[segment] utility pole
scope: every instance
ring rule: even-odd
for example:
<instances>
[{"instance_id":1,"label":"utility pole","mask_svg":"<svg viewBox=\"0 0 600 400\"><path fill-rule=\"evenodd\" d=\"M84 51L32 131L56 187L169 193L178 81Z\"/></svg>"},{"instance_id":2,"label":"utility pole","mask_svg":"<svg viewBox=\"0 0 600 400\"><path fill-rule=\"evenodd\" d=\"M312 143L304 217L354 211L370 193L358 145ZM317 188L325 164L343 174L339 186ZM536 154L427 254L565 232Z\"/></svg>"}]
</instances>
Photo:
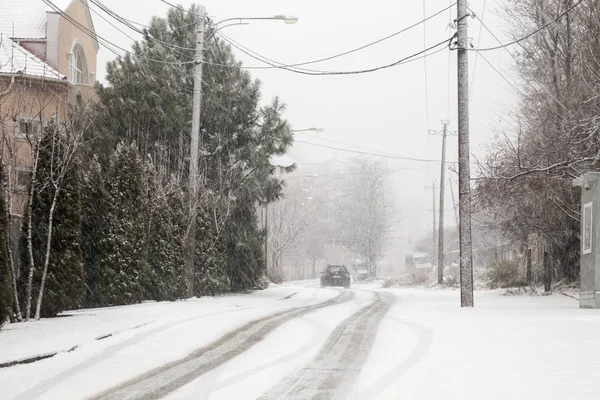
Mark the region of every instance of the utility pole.
<instances>
[{"instance_id":1,"label":"utility pole","mask_svg":"<svg viewBox=\"0 0 600 400\"><path fill-rule=\"evenodd\" d=\"M425 190L426 189L432 190L432 200L433 210L432 208L433 214L432 212L433 217L432 242L432 258L435 258L436 252L436 240L437 236L436 231L436 196L435 191L436 189L435 184L435 180L433 180L431 186L425 186Z\"/></svg>"},{"instance_id":2,"label":"utility pole","mask_svg":"<svg viewBox=\"0 0 600 400\"><path fill-rule=\"evenodd\" d=\"M265 274L268 274L268 261L269 257L268 252L268 204L269 203L265 202L264 209L265 216L264 218L265 240L264 244L265 262Z\"/></svg>"},{"instance_id":3,"label":"utility pole","mask_svg":"<svg viewBox=\"0 0 600 400\"><path fill-rule=\"evenodd\" d=\"M188 232L186 266L186 273L188 281L188 296L193 298L194 292L194 269L196 238L196 213L198 193L199 175L199 147L200 127L202 96L203 51L204 45L205 22L206 10L204 6L199 4L197 18L197 36L194 71L193 106L192 125L190 148L189 173L189 218L190 228Z\"/></svg>"},{"instance_id":4,"label":"utility pole","mask_svg":"<svg viewBox=\"0 0 600 400\"><path fill-rule=\"evenodd\" d=\"M453 203L453 207L455 218L456 225L458 228L459 224L459 219L457 206L456 202L453 187L453 183L451 179L450 185L450 189Z\"/></svg>"},{"instance_id":5,"label":"utility pole","mask_svg":"<svg viewBox=\"0 0 600 400\"><path fill-rule=\"evenodd\" d=\"M437 260L437 266L438 284L443 284L444 253L444 211L445 189L446 152L446 142L447 138L449 121L443 119L442 123L443 127L442 133L442 148L440 180L439 214L438 243ZM437 132L430 132L430 135L435 135L440 134Z\"/></svg>"},{"instance_id":6,"label":"utility pole","mask_svg":"<svg viewBox=\"0 0 600 400\"><path fill-rule=\"evenodd\" d=\"M460 274L461 296L461 307L474 307L473 287L472 241L471 234L471 203L470 170L469 127L468 58L468 48L469 44L467 19L469 15L467 0L457 0L457 41L456 45L457 55L458 108L458 120L459 190L459 226L460 248Z\"/></svg>"}]
</instances>

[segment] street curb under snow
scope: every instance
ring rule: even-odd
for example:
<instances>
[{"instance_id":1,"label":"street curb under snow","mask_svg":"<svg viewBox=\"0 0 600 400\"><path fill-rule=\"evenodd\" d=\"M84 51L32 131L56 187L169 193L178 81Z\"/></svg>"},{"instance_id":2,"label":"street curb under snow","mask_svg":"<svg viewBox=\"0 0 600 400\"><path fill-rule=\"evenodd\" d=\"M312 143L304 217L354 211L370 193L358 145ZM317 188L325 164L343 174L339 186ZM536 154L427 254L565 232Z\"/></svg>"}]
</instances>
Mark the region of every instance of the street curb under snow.
<instances>
[{"instance_id":1,"label":"street curb under snow","mask_svg":"<svg viewBox=\"0 0 600 400\"><path fill-rule=\"evenodd\" d=\"M17 360L7 361L9 362L0 363L0 368L7 368L12 366L32 363L52 357L60 353L65 353L72 352L80 346L76 345L69 349L55 352L47 353L42 354L21 359Z\"/></svg>"},{"instance_id":2,"label":"street curb under snow","mask_svg":"<svg viewBox=\"0 0 600 400\"><path fill-rule=\"evenodd\" d=\"M32 363L53 357L60 353L68 353L73 351L77 349L80 345L76 345L67 350L63 350L54 352L45 353L21 359L8 361L6 362L0 363L0 368L7 368L12 366ZM143 324L138 325L128 329L121 330L98 336L93 340L99 341L116 335L122 333L134 330L145 326L150 324L155 321L151 321Z\"/></svg>"}]
</instances>

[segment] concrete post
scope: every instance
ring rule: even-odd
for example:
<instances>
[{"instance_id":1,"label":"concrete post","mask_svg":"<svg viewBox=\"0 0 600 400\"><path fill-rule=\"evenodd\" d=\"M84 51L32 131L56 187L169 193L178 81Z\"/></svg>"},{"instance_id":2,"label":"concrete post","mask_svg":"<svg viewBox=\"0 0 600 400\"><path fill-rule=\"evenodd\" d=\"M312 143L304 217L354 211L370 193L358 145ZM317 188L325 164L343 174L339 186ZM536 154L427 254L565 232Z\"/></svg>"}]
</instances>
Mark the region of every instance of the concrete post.
<instances>
[{"instance_id":1,"label":"concrete post","mask_svg":"<svg viewBox=\"0 0 600 400\"><path fill-rule=\"evenodd\" d=\"M600 229L598 229L600 222L600 173L596 172L588 172L573 182L574 186L581 187L581 236L580 281L580 308L600 308Z\"/></svg>"}]
</instances>

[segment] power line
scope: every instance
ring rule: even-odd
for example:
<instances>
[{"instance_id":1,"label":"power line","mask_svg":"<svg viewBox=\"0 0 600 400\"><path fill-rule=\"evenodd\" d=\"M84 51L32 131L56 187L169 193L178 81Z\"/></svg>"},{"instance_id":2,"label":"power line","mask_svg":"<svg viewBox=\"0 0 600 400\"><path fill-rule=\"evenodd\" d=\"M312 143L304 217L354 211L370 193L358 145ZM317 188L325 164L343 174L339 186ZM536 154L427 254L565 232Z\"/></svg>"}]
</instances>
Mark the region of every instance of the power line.
<instances>
[{"instance_id":1,"label":"power line","mask_svg":"<svg viewBox=\"0 0 600 400\"><path fill-rule=\"evenodd\" d=\"M293 72L301 71L312 72L322 74L328 74L333 71L313 70L315 69L297 68L289 69L293 65L274 65L279 62L271 59L270 59L255 52L236 41L220 33L219 35L224 41L253 58L269 65L270 66L240 66L239 68L247 70L262 69L287 69ZM422 58L431 56L445 49L446 48L441 48L430 53L415 57L397 65L406 64ZM218 66L220 64L212 64Z\"/></svg>"},{"instance_id":2,"label":"power line","mask_svg":"<svg viewBox=\"0 0 600 400\"><path fill-rule=\"evenodd\" d=\"M263 56L261 57L276 64L281 64L281 66L290 67L295 67L319 63L341 57L364 49L380 43L399 35L424 23L434 18L444 12L452 8L457 3L452 3L447 7L425 18L425 9L423 15L424 19L398 31L386 36L382 38L350 50L330 56L314 60L291 64L288 64L273 60ZM243 46L236 42L241 48L246 46ZM275 68L273 67L260 67L263 68ZM313 72L325 72L323 71L310 71Z\"/></svg>"},{"instance_id":3,"label":"power line","mask_svg":"<svg viewBox=\"0 0 600 400\"><path fill-rule=\"evenodd\" d=\"M516 91L520 92L523 96L527 96L521 89L516 86L497 69L483 54L480 54L482 58L492 69Z\"/></svg>"},{"instance_id":4,"label":"power line","mask_svg":"<svg viewBox=\"0 0 600 400\"><path fill-rule=\"evenodd\" d=\"M129 20L127 20L116 13L109 8L100 1L98 0L90 0L91 3L95 5L103 11L108 14L112 17L116 19L124 25L129 28L140 34L142 33L142 31L131 23Z\"/></svg>"},{"instance_id":5,"label":"power line","mask_svg":"<svg viewBox=\"0 0 600 400\"><path fill-rule=\"evenodd\" d=\"M377 44L394 37L399 35L428 21L439 15L454 6L457 3L453 3L447 7L433 14L428 17L425 17L425 11L424 9L423 17L424 19L407 27L402 29L399 31L367 44L344 52L327 57L310 61L294 64L286 65L292 67L301 66L310 64L314 64L333 59L337 58L359 51ZM285 63L278 63L284 65L284 64ZM424 45L425 48L425 42Z\"/></svg>"},{"instance_id":6,"label":"power line","mask_svg":"<svg viewBox=\"0 0 600 400\"><path fill-rule=\"evenodd\" d=\"M309 142L299 140L295 140L294 143L298 143L310 145L340 151L358 154L373 156L391 159L395 159L409 161L423 162L427 162L440 163L440 160L426 159L415 158L398 155L394 155L381 153L377 153L364 151L345 149L337 147L325 145ZM446 162L449 163L455 163L453 162Z\"/></svg>"},{"instance_id":7,"label":"power line","mask_svg":"<svg viewBox=\"0 0 600 400\"><path fill-rule=\"evenodd\" d=\"M508 47L523 41L543 30L560 19L581 4L585 0L580 0L574 4L554 19L535 30L526 35L525 36L505 44L502 44L498 46L480 49L470 49L472 50L480 52L486 51L490 51Z\"/></svg>"},{"instance_id":8,"label":"power line","mask_svg":"<svg viewBox=\"0 0 600 400\"><path fill-rule=\"evenodd\" d=\"M480 19L475 13L473 13L476 17L481 23L481 24L478 35L477 44L479 45L480 42L483 29L483 23L482 19L483 19L486 7L486 0L483 1L482 14ZM479 52L476 52L476 53L473 65L473 70L469 94L469 99L471 99L476 69L478 56L479 56Z\"/></svg>"},{"instance_id":9,"label":"power line","mask_svg":"<svg viewBox=\"0 0 600 400\"><path fill-rule=\"evenodd\" d=\"M451 73L451 62L452 52L448 52L448 63L447 84L447 112L446 119L449 120L450 118L450 95L451 77L450 79ZM449 20L448 27L451 28L452 26L452 7L450 7L449 14ZM455 2L453 5L456 4Z\"/></svg>"},{"instance_id":10,"label":"power line","mask_svg":"<svg viewBox=\"0 0 600 400\"><path fill-rule=\"evenodd\" d=\"M321 140L353 148L361 150L368 152L375 153L383 155L396 156L393 154L363 147L359 146L353 145L339 141L317 136L318 135L313 135L306 132L298 132L319 140Z\"/></svg>"},{"instance_id":11,"label":"power line","mask_svg":"<svg viewBox=\"0 0 600 400\"><path fill-rule=\"evenodd\" d=\"M183 11L183 12L191 14L195 16L199 16L198 14L191 11L185 9L179 6L173 4L165 0L159 0L162 2L172 7L173 8Z\"/></svg>"},{"instance_id":12,"label":"power line","mask_svg":"<svg viewBox=\"0 0 600 400\"><path fill-rule=\"evenodd\" d=\"M546 86L542 85L530 71L525 68L523 68L532 79L545 91L560 105L565 109L567 109L567 107L559 101L556 97ZM502 44L501 40L494 34L491 30L483 21L483 20L476 15L476 17L480 23L482 28L485 28L498 43ZM506 47L503 47L508 53L515 61L517 65L521 64L517 57ZM475 53L479 56L479 51ZM480 31L481 34L481 28Z\"/></svg>"},{"instance_id":13,"label":"power line","mask_svg":"<svg viewBox=\"0 0 600 400\"><path fill-rule=\"evenodd\" d=\"M176 62L152 59L138 55L123 48L95 33L90 30L75 20L58 7L50 0L44 0L42 1L77 28L85 34L95 40L109 50L119 57L123 57L115 49L115 48L131 55L136 58L142 58L148 61L164 64L172 65L191 64L195 62L194 60L187 61L183 60L180 60Z\"/></svg>"},{"instance_id":14,"label":"power line","mask_svg":"<svg viewBox=\"0 0 600 400\"><path fill-rule=\"evenodd\" d=\"M423 58L424 72L425 94L425 100L427 124L428 129L430 129L429 101L428 92L427 66L427 58ZM423 23L423 46L425 49L427 43L426 36L426 25L427 24ZM422 0L423 10L423 17L425 17L426 9L425 0Z\"/></svg>"},{"instance_id":15,"label":"power line","mask_svg":"<svg viewBox=\"0 0 600 400\"><path fill-rule=\"evenodd\" d=\"M260 61L275 68L282 69L299 74L317 76L342 75L354 75L374 72L403 64L413 60L416 57L443 45L449 45L452 38L448 38L434 45L389 64L373 68L361 70L347 71L319 71L311 72L290 68L287 66L280 66L266 60L259 55L255 55L239 46L225 36L221 33L217 33L225 41L245 54L256 60Z\"/></svg>"}]
</instances>

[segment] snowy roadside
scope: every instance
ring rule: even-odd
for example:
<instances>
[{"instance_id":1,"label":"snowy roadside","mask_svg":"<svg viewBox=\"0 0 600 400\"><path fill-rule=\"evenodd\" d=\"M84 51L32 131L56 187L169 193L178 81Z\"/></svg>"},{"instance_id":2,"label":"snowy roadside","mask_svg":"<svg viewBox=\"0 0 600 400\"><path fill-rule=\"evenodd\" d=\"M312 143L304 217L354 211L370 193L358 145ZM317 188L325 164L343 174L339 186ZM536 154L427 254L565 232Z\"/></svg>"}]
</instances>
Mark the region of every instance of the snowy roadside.
<instances>
[{"instance_id":1,"label":"snowy roadside","mask_svg":"<svg viewBox=\"0 0 600 400\"><path fill-rule=\"evenodd\" d=\"M20 365L0 369L0 379L3 383L2 397L7 399L64 398L79 398L88 396L157 367L184 357L228 332L250 321L283 310L320 303L336 296L338 291L300 288L296 287L275 287L253 293L196 299L171 303L147 303L138 305L71 312L72 316L26 324L9 325L9 329L0 333L0 346L3 358L21 358L35 352L46 352L60 345L64 348L78 344L77 350L67 353L60 353L53 357L30 364ZM111 332L119 332L100 341L95 339Z\"/></svg>"},{"instance_id":2,"label":"snowy roadside","mask_svg":"<svg viewBox=\"0 0 600 400\"><path fill-rule=\"evenodd\" d=\"M173 302L147 302L135 305L81 310L65 312L58 318L40 320L36 322L7 324L0 333L0 364L50 354L67 352L83 345L105 340L110 338L113 342L130 337L132 333L151 330L172 325L190 319L228 312L258 308L272 311L327 300L327 296L335 296L335 291L325 292L317 296L315 291L307 288L273 287L250 294L234 294Z\"/></svg>"},{"instance_id":3,"label":"snowy roadside","mask_svg":"<svg viewBox=\"0 0 600 400\"><path fill-rule=\"evenodd\" d=\"M385 399L471 400L482 399L597 399L596 375L600 365L600 316L596 310L582 310L574 300L557 293L550 296L505 296L501 290L476 290L475 295L475 308L460 308L460 291L403 288L383 290L396 295L398 300L381 325L370 357L356 382L354 398Z\"/></svg>"}]
</instances>

